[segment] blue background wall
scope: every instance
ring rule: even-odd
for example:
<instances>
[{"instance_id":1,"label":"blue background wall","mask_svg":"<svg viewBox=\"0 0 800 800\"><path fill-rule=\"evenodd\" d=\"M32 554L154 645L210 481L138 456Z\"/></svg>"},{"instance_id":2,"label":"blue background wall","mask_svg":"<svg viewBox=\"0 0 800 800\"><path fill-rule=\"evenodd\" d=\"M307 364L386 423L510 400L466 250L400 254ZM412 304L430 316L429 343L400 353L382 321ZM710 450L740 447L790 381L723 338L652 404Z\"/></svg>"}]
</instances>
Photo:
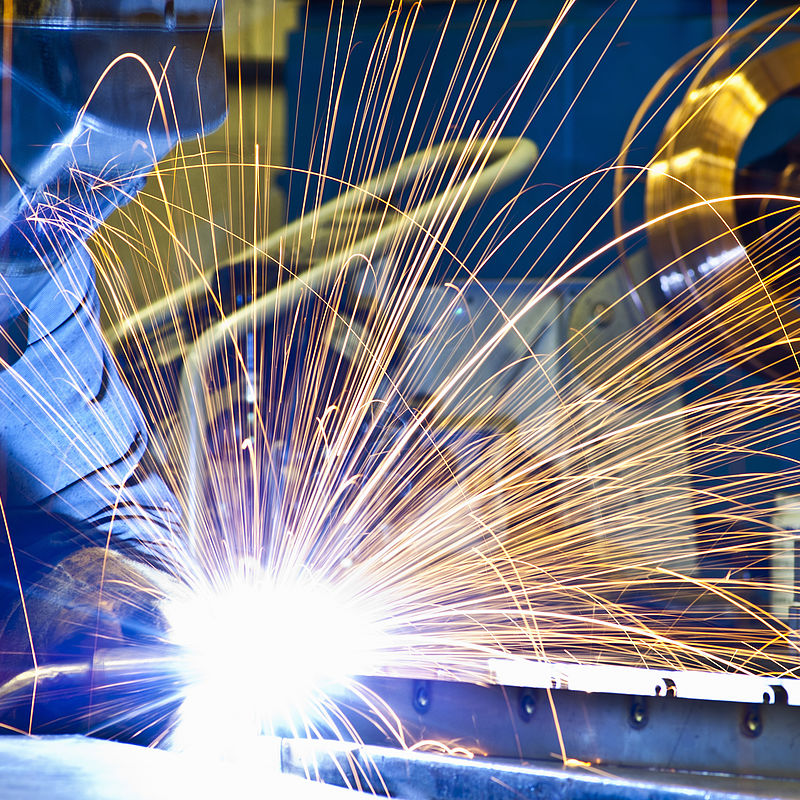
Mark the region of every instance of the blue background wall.
<instances>
[{"instance_id":1,"label":"blue background wall","mask_svg":"<svg viewBox=\"0 0 800 800\"><path fill-rule=\"evenodd\" d=\"M677 0L669 2L639 2L628 15L629 4L583 0L570 11L515 108L505 132L509 135L527 134L542 148L553 138L522 198L518 199L506 226L508 230L561 187L610 163L616 158L627 126L649 90L667 68L742 11L745 3ZM345 39L355 29L352 46L334 46L328 29L331 3L310 4L306 29L293 34L285 73L289 100L287 139L294 142L291 166L321 168L320 142L328 114L325 103L332 83L341 87L338 121L332 138L327 174L339 177L347 171L347 147L354 127L365 117L359 99L372 45L386 19L386 7L346 8L341 28ZM426 144L478 5L473 2L457 3L447 32L442 35L450 4L426 2L419 16L379 150L385 155L407 134L416 147ZM556 233L557 237L533 271L536 276L548 274L605 212L612 198L611 178L606 176L592 192L586 183L533 243L530 238L545 216L539 212L494 257L483 274L488 278L525 274ZM551 27L560 6L557 2L519 2L484 80L465 128L494 118ZM469 214L454 239L465 254L501 207L522 187L519 183L487 200L474 222ZM633 163L644 163L650 156L666 117L662 116L632 153ZM608 216L580 247L576 257L605 244L614 232ZM289 193L289 219L298 215L303 207L302 182L294 178ZM407 97L420 110L414 130L402 119ZM493 36L513 4L503 1L489 31ZM641 192L632 199L627 221L635 222L643 201ZM748 21L774 10L780 4L760 3ZM555 79L555 88L532 120L531 112ZM585 35L585 40L559 79L555 78ZM443 41L438 64L430 71L437 42ZM428 91L420 92L419 76L430 76ZM325 187L325 196L337 194L339 184L332 182ZM593 275L608 261L594 262L585 272ZM562 232L557 231L579 204L580 209ZM445 112L457 120L455 102ZM441 141L446 132L439 128L434 138ZM348 52L347 76L340 80Z\"/></svg>"}]
</instances>

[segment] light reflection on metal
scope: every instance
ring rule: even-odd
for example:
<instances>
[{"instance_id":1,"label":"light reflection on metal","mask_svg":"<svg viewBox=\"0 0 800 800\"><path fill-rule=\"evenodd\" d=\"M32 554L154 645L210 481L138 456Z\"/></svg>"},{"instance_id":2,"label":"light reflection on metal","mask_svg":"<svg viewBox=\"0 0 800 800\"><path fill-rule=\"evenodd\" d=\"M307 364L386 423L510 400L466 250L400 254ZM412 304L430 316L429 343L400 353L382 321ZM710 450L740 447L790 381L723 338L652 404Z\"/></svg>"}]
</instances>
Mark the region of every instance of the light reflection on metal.
<instances>
[{"instance_id":1,"label":"light reflection on metal","mask_svg":"<svg viewBox=\"0 0 800 800\"><path fill-rule=\"evenodd\" d=\"M735 159L725 156L707 152L698 147L693 147L685 151L677 153L669 158L656 161L650 166L650 172L656 175L662 175L673 176L694 169L735 169L736 165Z\"/></svg>"},{"instance_id":2,"label":"light reflection on metal","mask_svg":"<svg viewBox=\"0 0 800 800\"><path fill-rule=\"evenodd\" d=\"M763 703L800 705L800 680L739 674L714 673L684 670L674 671L596 664L547 663L517 659L491 659L489 665L493 681L501 685L537 688L568 689L582 692L663 697L675 697L726 702Z\"/></svg>"},{"instance_id":3,"label":"light reflection on metal","mask_svg":"<svg viewBox=\"0 0 800 800\"><path fill-rule=\"evenodd\" d=\"M734 92L737 101L743 105L751 112L757 115L762 113L768 105L768 101L755 85L749 80L746 74L740 72L732 74L725 78L713 81L706 85L690 91L687 98L690 103L699 103L712 97L722 90Z\"/></svg>"},{"instance_id":4,"label":"light reflection on metal","mask_svg":"<svg viewBox=\"0 0 800 800\"><path fill-rule=\"evenodd\" d=\"M697 268L689 267L683 271L676 269L665 269L659 275L659 285L666 298L673 298L694 284L696 279L710 274L735 263L746 259L746 251L742 246L737 246L716 254L710 254Z\"/></svg>"},{"instance_id":5,"label":"light reflection on metal","mask_svg":"<svg viewBox=\"0 0 800 800\"><path fill-rule=\"evenodd\" d=\"M284 740L282 744L282 769L297 776L315 775L319 780L341 786L378 782L377 775L390 797L447 800L503 800L520 797L556 797L568 800L731 800L765 797L797 797L797 785L790 781L736 776L623 768L572 759L562 766L540 761L474 759L469 760L428 753L410 753L372 746L359 746L337 743Z\"/></svg>"}]
</instances>

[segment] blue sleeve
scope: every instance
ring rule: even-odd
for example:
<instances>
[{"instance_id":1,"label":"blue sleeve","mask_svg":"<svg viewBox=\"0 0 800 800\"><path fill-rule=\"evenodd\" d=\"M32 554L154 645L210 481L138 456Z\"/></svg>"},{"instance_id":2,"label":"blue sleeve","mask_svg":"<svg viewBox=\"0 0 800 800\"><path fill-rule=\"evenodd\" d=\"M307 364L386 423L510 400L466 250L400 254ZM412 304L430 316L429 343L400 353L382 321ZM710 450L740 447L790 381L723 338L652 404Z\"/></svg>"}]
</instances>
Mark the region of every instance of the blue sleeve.
<instances>
[{"instance_id":1,"label":"blue sleeve","mask_svg":"<svg viewBox=\"0 0 800 800\"><path fill-rule=\"evenodd\" d=\"M0 365L0 460L0 496L9 519L24 519L26 530L17 534L42 561L58 560L66 546L106 545L154 562L174 562L182 543L180 504L160 476L142 470L142 461L147 445L147 428L137 403L121 379L100 329L98 296L91 261L83 246L79 246L56 274L52 274L24 304L29 314L27 345L14 362ZM52 524L33 522L42 515L62 522L60 535L54 536ZM64 523L74 533L70 542L64 542ZM12 290L10 279L5 279L6 291ZM54 559L47 557L51 540Z\"/></svg>"}]
</instances>

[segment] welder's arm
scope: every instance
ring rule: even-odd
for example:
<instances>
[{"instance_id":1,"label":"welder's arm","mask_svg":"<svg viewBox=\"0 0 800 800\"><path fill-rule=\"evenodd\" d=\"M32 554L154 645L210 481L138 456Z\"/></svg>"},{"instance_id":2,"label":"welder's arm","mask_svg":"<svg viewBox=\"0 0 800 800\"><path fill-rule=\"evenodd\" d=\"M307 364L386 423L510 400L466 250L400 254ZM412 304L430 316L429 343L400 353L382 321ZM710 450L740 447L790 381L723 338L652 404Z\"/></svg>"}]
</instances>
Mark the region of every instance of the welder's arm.
<instances>
[{"instance_id":1,"label":"welder's arm","mask_svg":"<svg viewBox=\"0 0 800 800\"><path fill-rule=\"evenodd\" d=\"M180 560L181 522L177 501L159 476L142 472L141 463L147 443L147 432L140 410L119 375L100 331L98 298L92 266L82 246L78 246L56 274L49 275L43 290L26 300L27 337L0 373L0 443L4 465L0 495L9 526L9 547L2 570L7 608L13 608L0 640L0 670L5 678L32 665L31 641L41 663L85 649L98 637L119 644L130 638L153 637L158 629L157 601L169 584L167 575ZM26 598L27 622L19 594Z\"/></svg>"},{"instance_id":2,"label":"welder's arm","mask_svg":"<svg viewBox=\"0 0 800 800\"><path fill-rule=\"evenodd\" d=\"M142 558L170 560L180 529L179 505L160 477L142 474L140 466L147 444L147 430L139 407L121 379L99 328L99 302L93 267L82 243L78 245L57 273L48 275L41 291L26 300L28 334L24 349L14 363L0 371L0 443L5 469L5 512L11 517L28 517L32 510L45 512L52 517L75 521L83 537L76 544L103 546L107 543ZM24 550L39 538L34 529L19 542Z\"/></svg>"},{"instance_id":3,"label":"welder's arm","mask_svg":"<svg viewBox=\"0 0 800 800\"><path fill-rule=\"evenodd\" d=\"M84 242L113 210L132 199L155 164L183 138L202 136L222 123L226 112L221 0L196 0L155 5L147 0L105 0L101 3L9 3L0 90L9 134L0 143L0 335L0 374L0 535L8 544L0 553L0 620L16 602L0 642L0 651L17 646L30 659L31 645L46 658L67 652L87 631L125 637L140 610L154 608L153 575L146 565L158 565L166 576L180 560L181 524L177 501L162 480L142 468L148 437L142 413L120 377L101 334L94 268ZM0 671L15 662L0 652Z\"/></svg>"}]
</instances>

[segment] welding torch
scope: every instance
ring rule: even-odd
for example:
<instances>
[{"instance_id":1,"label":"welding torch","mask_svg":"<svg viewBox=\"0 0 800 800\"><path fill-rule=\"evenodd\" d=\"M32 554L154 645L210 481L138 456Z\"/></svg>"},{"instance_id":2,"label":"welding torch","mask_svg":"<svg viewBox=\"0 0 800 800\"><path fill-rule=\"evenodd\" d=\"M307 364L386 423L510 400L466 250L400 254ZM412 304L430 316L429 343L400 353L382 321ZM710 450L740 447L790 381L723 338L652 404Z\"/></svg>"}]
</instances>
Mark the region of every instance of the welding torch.
<instances>
[{"instance_id":1,"label":"welding torch","mask_svg":"<svg viewBox=\"0 0 800 800\"><path fill-rule=\"evenodd\" d=\"M121 738L130 742L149 744L156 742L168 728L170 719L179 706L189 677L178 648L164 645L151 647L133 646L99 649L89 658L38 666L22 672L0 686L0 729L7 733L29 732L43 734L66 733L87 733L104 738Z\"/></svg>"}]
</instances>

